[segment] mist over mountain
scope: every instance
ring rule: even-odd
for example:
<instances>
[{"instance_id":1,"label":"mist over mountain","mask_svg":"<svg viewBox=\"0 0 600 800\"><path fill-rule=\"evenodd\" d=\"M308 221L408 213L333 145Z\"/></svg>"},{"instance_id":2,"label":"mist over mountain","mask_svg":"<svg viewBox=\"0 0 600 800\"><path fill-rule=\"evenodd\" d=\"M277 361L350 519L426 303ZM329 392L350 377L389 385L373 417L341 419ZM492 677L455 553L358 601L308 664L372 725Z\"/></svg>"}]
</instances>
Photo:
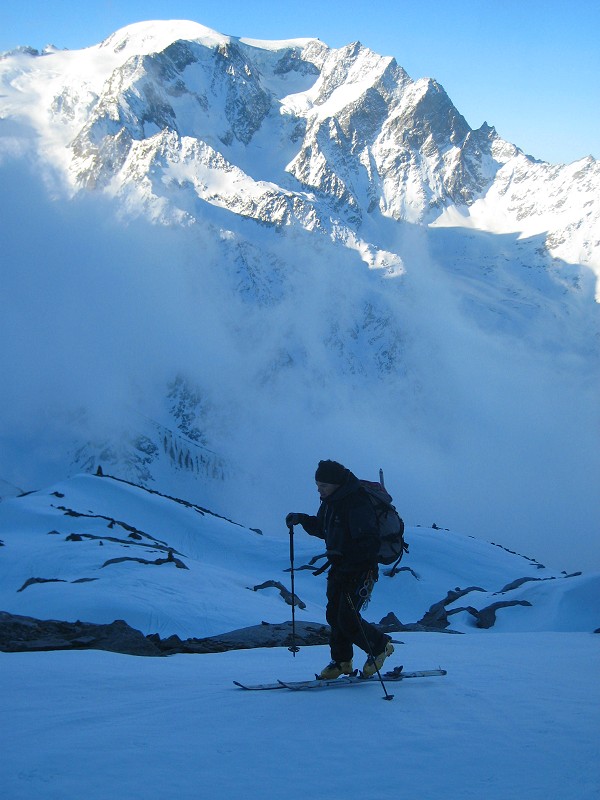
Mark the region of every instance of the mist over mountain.
<instances>
[{"instance_id":1,"label":"mist over mountain","mask_svg":"<svg viewBox=\"0 0 600 800\"><path fill-rule=\"evenodd\" d=\"M334 50L317 40L259 42L229 37L190 22L149 22L130 26L87 50L7 53L0 60L0 158L3 290L0 296L2 485L28 489L101 465L106 472L204 503L251 525L278 530L287 510L314 509L313 471L319 458L336 458L363 476L376 476L380 465L404 518L411 524L443 524L568 569L600 567L597 489L600 469L598 274L600 166L592 158L560 167L527 156L488 125L472 131L435 79L414 80L395 62L355 43Z\"/></svg>"}]
</instances>

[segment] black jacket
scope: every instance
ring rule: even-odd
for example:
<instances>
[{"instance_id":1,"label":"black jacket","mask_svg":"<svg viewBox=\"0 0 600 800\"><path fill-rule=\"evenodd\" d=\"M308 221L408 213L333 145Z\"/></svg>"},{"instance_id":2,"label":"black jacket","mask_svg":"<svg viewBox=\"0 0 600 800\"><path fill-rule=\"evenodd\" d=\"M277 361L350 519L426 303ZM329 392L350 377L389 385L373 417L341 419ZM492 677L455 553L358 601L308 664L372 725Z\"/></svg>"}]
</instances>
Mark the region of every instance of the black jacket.
<instances>
[{"instance_id":1,"label":"black jacket","mask_svg":"<svg viewBox=\"0 0 600 800\"><path fill-rule=\"evenodd\" d=\"M379 548L379 537L375 512L367 494L353 474L349 470L346 479L333 494L322 500L316 516L306 515L301 524L307 533L325 540L328 558L334 568L342 572L360 572L376 568Z\"/></svg>"}]
</instances>

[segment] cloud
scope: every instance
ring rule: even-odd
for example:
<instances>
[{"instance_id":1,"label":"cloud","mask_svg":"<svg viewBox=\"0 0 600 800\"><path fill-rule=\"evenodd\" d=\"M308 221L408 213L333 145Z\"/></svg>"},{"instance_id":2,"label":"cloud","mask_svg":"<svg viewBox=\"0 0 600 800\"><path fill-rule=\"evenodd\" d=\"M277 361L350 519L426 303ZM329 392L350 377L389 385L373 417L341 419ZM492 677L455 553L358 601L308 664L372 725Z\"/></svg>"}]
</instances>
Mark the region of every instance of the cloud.
<instances>
[{"instance_id":1,"label":"cloud","mask_svg":"<svg viewBox=\"0 0 600 800\"><path fill-rule=\"evenodd\" d=\"M2 452L1 478L27 487L33 479L61 477L68 449L87 436L101 436L132 425L136 414L165 419L165 386L180 373L204 393L210 406L210 443L239 467L225 487L207 487L230 515L278 532L287 510L316 510L313 473L319 458L337 458L363 477L377 478L380 465L407 524L440 525L494 541L566 569L599 565L597 488L599 476L597 378L585 368L594 363L570 346L567 334L562 350L542 293L531 322L521 322L530 338L509 333L514 320L493 302L489 281L482 296L491 305L466 308L464 287L448 269L426 230L397 225L386 247L402 254L407 274L389 279L367 268L356 253L307 232L288 230L285 236L252 223L243 228L246 246L241 255L235 237L219 239L206 223L187 229L152 225L142 220L118 221L114 202L94 195L52 201L31 169L13 159L0 165L4 282L0 299L0 366L4 386L0 401ZM380 372L387 356L394 361L389 373ZM227 231L227 212L222 211L222 231ZM477 246L493 248L493 238Z\"/></svg>"}]
</instances>

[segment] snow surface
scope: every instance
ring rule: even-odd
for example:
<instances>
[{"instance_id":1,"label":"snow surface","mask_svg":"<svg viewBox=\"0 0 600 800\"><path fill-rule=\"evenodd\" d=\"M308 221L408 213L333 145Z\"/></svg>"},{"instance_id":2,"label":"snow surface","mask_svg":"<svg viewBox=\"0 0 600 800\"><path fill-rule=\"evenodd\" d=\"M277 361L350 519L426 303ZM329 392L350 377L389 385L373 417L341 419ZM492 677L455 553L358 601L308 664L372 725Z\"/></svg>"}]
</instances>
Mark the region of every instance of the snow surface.
<instances>
[{"instance_id":1,"label":"snow surface","mask_svg":"<svg viewBox=\"0 0 600 800\"><path fill-rule=\"evenodd\" d=\"M138 53L150 54L158 52L164 49L174 42L180 40L198 41L207 47L216 47L230 42L231 38L197 22L189 20L146 20L123 27L115 32L96 47L108 49L118 53L124 50L129 54Z\"/></svg>"},{"instance_id":2,"label":"snow surface","mask_svg":"<svg viewBox=\"0 0 600 800\"><path fill-rule=\"evenodd\" d=\"M410 680L393 686L394 701L383 702L380 684L306 694L281 691L250 693L234 687L232 680L257 682L308 677L329 660L326 647L303 648L295 658L284 648L150 659L99 652L61 652L37 654L0 654L0 784L6 800L104 800L108 797L153 800L175 797L190 800L201 797L374 800L402 797L435 800L452 797L462 800L595 800L599 795L600 723L598 712L600 699L598 639L591 634L504 634L487 637L404 633L392 661L411 669L445 667L446 677Z\"/></svg>"},{"instance_id":3,"label":"snow surface","mask_svg":"<svg viewBox=\"0 0 600 800\"><path fill-rule=\"evenodd\" d=\"M33 494L1 501L0 508L0 610L33 617L105 623L121 618L145 634L178 635L182 638L210 636L266 621L279 623L290 615L277 587L253 592L253 588L273 579L289 587L289 537L282 522L282 532L261 533L212 513L107 477L80 475ZM600 573L569 575L480 540L449 531L408 527L407 534L411 553L401 562L404 569L392 578L382 575L369 607L368 618L378 622L391 611L404 623L414 623L456 587L472 589L448 608L484 608L501 600L532 603L498 610L495 630L592 632L600 627ZM296 593L307 606L297 612L299 620L324 623L324 583L303 567L323 551L321 542L297 528L295 538ZM478 633L472 613L463 610L449 617L452 630ZM186 568L152 562L166 558L170 549ZM43 581L25 586L32 577ZM512 588L511 584L526 578L526 582Z\"/></svg>"},{"instance_id":4,"label":"snow surface","mask_svg":"<svg viewBox=\"0 0 600 800\"><path fill-rule=\"evenodd\" d=\"M408 569L391 578L381 575L365 617L376 621L390 610L409 623L455 588L477 587L455 603L482 607L502 599L526 598L533 606L499 609L495 628L479 631L466 611L450 617L452 629L465 633L396 633L396 651L387 664L411 670L445 668L449 674L388 685L394 701L382 702L383 690L377 681L354 688L305 693L281 690L251 694L232 685L234 680L257 683L307 678L329 661L328 647L302 647L295 657L285 648L233 651L217 654L146 658L103 652L0 653L0 787L6 800L104 800L108 797L146 800L197 797L380 800L396 796L435 800L451 797L478 800L593 800L599 793L600 692L597 626L600 609L600 574L568 577L500 547L444 530L408 528L409 552L402 564ZM277 590L251 591L253 583L273 578L289 586L289 537L259 533L195 507L107 477L80 475L35 493L0 501L0 610L39 617L105 622L120 618L145 632L202 636L256 623L289 621L291 613ZM301 568L320 543L296 529L296 591L307 607L295 610L297 620L324 622L324 580ZM103 566L111 558L163 557L167 546L189 569L127 561ZM55 580L18 590L31 576ZM514 590L506 585L525 576L532 579ZM363 653L355 651L355 666L362 666ZM82 535L82 541L66 541L71 532Z\"/></svg>"}]
</instances>

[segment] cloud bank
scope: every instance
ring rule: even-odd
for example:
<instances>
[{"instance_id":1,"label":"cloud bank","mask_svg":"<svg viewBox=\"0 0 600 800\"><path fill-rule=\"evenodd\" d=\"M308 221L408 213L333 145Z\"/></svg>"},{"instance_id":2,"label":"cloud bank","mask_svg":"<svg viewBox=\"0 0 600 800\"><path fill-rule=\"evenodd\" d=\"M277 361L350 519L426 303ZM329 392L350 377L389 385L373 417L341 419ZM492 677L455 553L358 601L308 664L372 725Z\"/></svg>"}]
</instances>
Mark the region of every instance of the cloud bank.
<instances>
[{"instance_id":1,"label":"cloud bank","mask_svg":"<svg viewBox=\"0 0 600 800\"><path fill-rule=\"evenodd\" d=\"M277 534L287 510L315 510L314 470L319 458L335 458L365 477L376 477L380 465L406 523L447 527L489 540L564 569L600 568L598 481L600 473L597 363L585 352L586 332L576 331L577 347L561 343L544 308L533 312L524 337L499 331L498 305L467 312L464 293L441 261L427 231L399 226L388 244L402 254L407 274L391 278L367 269L357 254L299 231L280 235L248 223L248 250L215 238L210 227L178 228L153 226L141 220L119 221L113 202L93 196L53 202L35 175L18 160L0 166L3 282L0 304L2 395L0 401L1 479L25 488L61 477L78 442L135 426L136 414L166 421L164 397L168 383L181 374L203 393L211 410L207 423L211 445L238 467L226 486L199 486L209 505L213 495L229 514ZM588 324L588 311L573 326Z\"/></svg>"}]
</instances>

